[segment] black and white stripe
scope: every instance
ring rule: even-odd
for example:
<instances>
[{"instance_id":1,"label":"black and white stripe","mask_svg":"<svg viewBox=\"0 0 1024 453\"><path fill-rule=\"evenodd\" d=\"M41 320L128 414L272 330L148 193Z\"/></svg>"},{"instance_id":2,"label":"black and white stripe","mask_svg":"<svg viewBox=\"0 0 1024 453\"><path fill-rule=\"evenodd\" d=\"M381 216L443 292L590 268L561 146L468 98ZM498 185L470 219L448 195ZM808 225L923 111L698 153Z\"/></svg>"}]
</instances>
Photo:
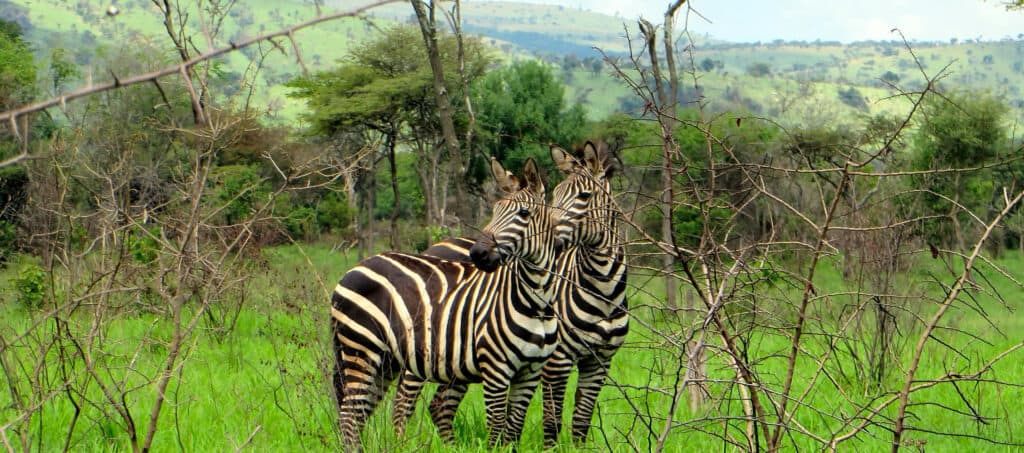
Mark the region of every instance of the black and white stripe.
<instances>
[{"instance_id":1,"label":"black and white stripe","mask_svg":"<svg viewBox=\"0 0 1024 453\"><path fill-rule=\"evenodd\" d=\"M574 363L579 370L572 424L572 435L575 442L583 442L588 434L596 400L605 381L613 357L623 343L628 332L629 315L626 297L627 267L619 234L615 205L612 198L610 181L621 162L605 145L588 142L584 147L582 161L573 158L561 150L553 150L553 156L558 166L567 176L553 191L552 206L556 209L571 209L574 213L582 212L583 216L573 229L574 235L568 250L561 255L557 268L562 279L556 290L555 308L559 321L557 349L544 366L542 373L544 408L545 446L552 447L556 444L561 425L561 417L566 384ZM569 208L580 202L580 194L590 193L587 209Z\"/></svg>"},{"instance_id":2,"label":"black and white stripe","mask_svg":"<svg viewBox=\"0 0 1024 453\"><path fill-rule=\"evenodd\" d=\"M552 208L563 213L570 220L559 225L570 238L569 248L562 254L556 267L559 279L556 285L554 307L559 320L558 346L542 370L544 405L545 446L549 448L555 446L560 428L566 383L574 363L580 370L572 425L574 439L581 443L587 436L596 400L605 380L612 358L623 343L628 330L628 316L625 295L627 272L623 248L618 239L617 221L610 191L610 180L620 163L604 144L588 143L584 146L582 162L560 148L552 147L552 156L567 178L553 190ZM453 440L452 425L456 410L466 390L465 382L439 388L430 406L431 416L443 439ZM396 396L394 423L399 430L403 429L423 382L407 374L403 379ZM472 241L465 238L453 238L434 245L423 253L453 260L465 260Z\"/></svg>"},{"instance_id":3,"label":"black and white stripe","mask_svg":"<svg viewBox=\"0 0 1024 453\"><path fill-rule=\"evenodd\" d=\"M540 369L555 348L557 326L550 303L555 289L553 271L560 238L555 237L555 225L564 218L545 206L544 189L534 161L528 160L522 181L505 171L498 162L492 161L492 172L506 196L495 205L493 218L469 252L473 263L449 261L428 256L388 252L368 258L344 275L332 296L332 326L336 360L334 383L339 406L340 426L347 450L361 449L359 433L394 377L402 370L423 381L455 383L483 382L491 444L519 439L527 405L540 379Z\"/></svg>"}]
</instances>

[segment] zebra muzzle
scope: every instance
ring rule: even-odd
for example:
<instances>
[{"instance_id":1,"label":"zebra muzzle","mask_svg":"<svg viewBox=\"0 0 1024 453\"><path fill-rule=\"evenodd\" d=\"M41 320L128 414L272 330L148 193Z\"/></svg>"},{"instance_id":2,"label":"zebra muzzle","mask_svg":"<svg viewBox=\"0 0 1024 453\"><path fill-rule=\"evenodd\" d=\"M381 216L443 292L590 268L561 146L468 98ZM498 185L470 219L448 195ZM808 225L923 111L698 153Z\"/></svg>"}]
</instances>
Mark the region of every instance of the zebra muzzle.
<instances>
[{"instance_id":1,"label":"zebra muzzle","mask_svg":"<svg viewBox=\"0 0 1024 453\"><path fill-rule=\"evenodd\" d=\"M479 269L485 272L493 272L502 262L501 256L493 239L485 236L477 241L471 248L469 253L471 261Z\"/></svg>"}]
</instances>

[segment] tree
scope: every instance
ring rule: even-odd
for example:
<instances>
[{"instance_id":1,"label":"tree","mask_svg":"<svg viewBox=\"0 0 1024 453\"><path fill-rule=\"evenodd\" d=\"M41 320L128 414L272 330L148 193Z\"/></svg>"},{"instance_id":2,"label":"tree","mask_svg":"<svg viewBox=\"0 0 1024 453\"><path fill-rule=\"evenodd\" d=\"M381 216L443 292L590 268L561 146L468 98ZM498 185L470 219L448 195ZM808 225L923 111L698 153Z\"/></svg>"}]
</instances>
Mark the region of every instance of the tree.
<instances>
[{"instance_id":1,"label":"tree","mask_svg":"<svg viewBox=\"0 0 1024 453\"><path fill-rule=\"evenodd\" d=\"M27 44L23 41L21 27L16 23L0 19L0 111L24 104L31 100L36 92L36 69L34 57ZM28 179L24 168L19 166L0 167L0 263L13 248L16 237L14 233L19 211L25 198ZM17 142L6 127L0 129L0 162L16 153L22 144ZM28 121L21 121L19 127L23 130L27 129Z\"/></svg>"},{"instance_id":2,"label":"tree","mask_svg":"<svg viewBox=\"0 0 1024 453\"><path fill-rule=\"evenodd\" d=\"M932 95L927 97L922 107L924 119L919 126L913 142L917 151L912 167L919 170L958 169L962 171L931 173L918 178L917 184L928 191L924 198L923 215L941 215L948 220L932 220L924 226L924 234L931 243L942 246L956 246L961 250L967 243L963 224L968 222L970 213L981 214L982 218L999 185L988 169L965 171L971 168L993 163L1001 157L1006 148L1006 132L1002 123L1009 109L999 99L988 93L968 92L956 92L944 96Z\"/></svg>"},{"instance_id":3,"label":"tree","mask_svg":"<svg viewBox=\"0 0 1024 453\"><path fill-rule=\"evenodd\" d=\"M545 164L553 175L554 168L547 157L549 144L556 143L565 147L580 140L585 119L583 108L578 104L566 107L564 88L547 66L535 61L525 61L490 73L474 87L475 104L478 108L480 144L487 154L496 158L513 171L517 171L530 156ZM483 164L484 159L477 159L478 166Z\"/></svg>"},{"instance_id":4,"label":"tree","mask_svg":"<svg viewBox=\"0 0 1024 453\"><path fill-rule=\"evenodd\" d=\"M899 82L901 76L892 71L886 71L881 77L882 81L888 84L893 85Z\"/></svg>"},{"instance_id":5,"label":"tree","mask_svg":"<svg viewBox=\"0 0 1024 453\"><path fill-rule=\"evenodd\" d=\"M868 107L866 100L859 90L855 87L850 87L846 90L840 89L838 92L839 99L845 104L849 106L862 111L866 111Z\"/></svg>"},{"instance_id":6,"label":"tree","mask_svg":"<svg viewBox=\"0 0 1024 453\"><path fill-rule=\"evenodd\" d=\"M16 23L0 20L0 110L5 110L27 102L35 95L36 69L34 56L21 34L21 28Z\"/></svg>"},{"instance_id":7,"label":"tree","mask_svg":"<svg viewBox=\"0 0 1024 453\"><path fill-rule=\"evenodd\" d=\"M771 75L771 67L769 64L762 62L757 62L759 63L754 63L748 66L746 69L747 74L754 77L763 77Z\"/></svg>"},{"instance_id":8,"label":"tree","mask_svg":"<svg viewBox=\"0 0 1024 453\"><path fill-rule=\"evenodd\" d=\"M710 58L704 58L700 64L700 69L705 72L709 72L715 69L716 66L715 61Z\"/></svg>"},{"instance_id":9,"label":"tree","mask_svg":"<svg viewBox=\"0 0 1024 453\"><path fill-rule=\"evenodd\" d=\"M397 220L401 211L396 150L400 145L409 144L420 157L418 173L425 200L427 223L433 225L442 224L448 186L442 183L448 179L442 167L447 148L439 146L445 140L437 119L438 112L433 87L433 74L426 51L420 46L407 45L419 39L416 27L398 26L387 30L382 35L355 47L341 66L292 81L287 84L296 89L291 96L307 100L310 111L304 115L311 125L311 134L330 137L361 130L371 131L382 138L383 151L362 157L364 173L358 177L366 179L366 184L359 184L364 202L368 236L363 245L368 251L373 249L373 214L376 203L376 184L373 180L378 159L387 159L391 177L392 200L391 229L392 244L397 248ZM478 40L466 40L467 74L474 79L484 72L488 58ZM447 67L455 69L456 41L452 35L442 35L438 45ZM449 71L444 78L447 92L460 93L459 78L454 71ZM456 116L462 115L464 110L454 109Z\"/></svg>"}]
</instances>

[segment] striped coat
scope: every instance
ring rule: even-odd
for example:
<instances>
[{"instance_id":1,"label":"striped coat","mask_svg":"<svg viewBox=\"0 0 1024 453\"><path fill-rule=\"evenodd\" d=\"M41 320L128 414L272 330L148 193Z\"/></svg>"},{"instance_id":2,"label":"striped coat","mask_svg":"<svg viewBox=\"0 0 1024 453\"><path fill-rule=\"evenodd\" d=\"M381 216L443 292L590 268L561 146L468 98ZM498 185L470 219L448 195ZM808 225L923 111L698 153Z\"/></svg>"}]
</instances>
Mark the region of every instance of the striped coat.
<instances>
[{"instance_id":1,"label":"striped coat","mask_svg":"<svg viewBox=\"0 0 1024 453\"><path fill-rule=\"evenodd\" d=\"M334 379L342 435L348 450L360 450L359 432L398 372L404 370L420 380L447 383L483 382L492 444L518 440L526 406L540 379L540 369L555 348L557 324L550 304L555 286L552 272L561 239L555 238L555 225L562 220L544 205L544 190L534 161L527 162L523 181L509 174L494 161L491 170L506 195L495 207L493 218L469 252L472 262L454 262L427 256L399 253L386 253L370 257L345 274L332 295L332 327L336 361Z\"/></svg>"},{"instance_id":2,"label":"striped coat","mask_svg":"<svg viewBox=\"0 0 1024 453\"><path fill-rule=\"evenodd\" d=\"M618 240L617 222L610 192L610 180L619 164L617 157L604 146L587 142L583 150L583 160L579 161L557 147L551 149L557 166L566 174L566 179L554 189L552 206L564 212L576 223L569 223L570 247L562 254L556 268L555 311L559 319L557 348L543 369L545 447L554 447L559 433L566 382L574 364L580 369L573 420L573 438L578 441L586 440L596 399L605 381L612 358L625 340L629 320L625 295L627 271L623 248ZM456 410L466 390L465 382L441 386L430 406L431 416L442 437L453 440L452 423ZM406 374L403 378L396 397L394 417L396 427L401 433L423 383ZM465 238L453 238L434 245L423 253L451 260L466 260L473 242Z\"/></svg>"}]
</instances>

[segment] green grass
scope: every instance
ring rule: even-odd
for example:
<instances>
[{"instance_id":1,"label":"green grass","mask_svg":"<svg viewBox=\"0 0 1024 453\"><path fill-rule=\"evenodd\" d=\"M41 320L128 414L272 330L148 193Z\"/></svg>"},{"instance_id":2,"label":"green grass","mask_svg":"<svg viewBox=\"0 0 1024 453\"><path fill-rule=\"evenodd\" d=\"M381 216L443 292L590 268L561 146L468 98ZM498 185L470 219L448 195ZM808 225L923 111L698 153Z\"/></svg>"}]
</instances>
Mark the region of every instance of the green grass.
<instances>
[{"instance_id":1,"label":"green grass","mask_svg":"<svg viewBox=\"0 0 1024 453\"><path fill-rule=\"evenodd\" d=\"M192 338L179 376L172 378L156 436L155 451L193 450L216 451L236 448L252 435L250 447L258 451L330 451L338 449L334 403L326 376L332 361L328 348L327 295L340 275L356 261L354 255L335 252L323 244L269 248L262 253L266 260L249 279L250 296L230 335L219 335L204 321ZM649 308L662 304L662 281L634 274L630 299L636 317L626 344L613 363L609 385L602 394L589 444L581 448L631 451L629 443L647 451L663 427L675 385L679 351L665 340L692 326L692 320L677 320ZM102 342L93 352L105 367L103 382L122 382L130 391L126 400L140 433L144 433L157 389L149 382L166 360L166 343L171 337L170 325L160 314L127 312L107 315ZM1021 339L1024 321L1013 314L1021 308L1020 289L983 268L978 277L990 279L1010 305L1004 307L988 295L978 293L976 304L987 312L1000 334L975 311L960 303L948 314L945 325L982 335L975 339L946 330L935 334L956 350L931 342L917 378L931 379L952 371L966 372ZM364 430L364 443L369 451L407 451L428 447L433 451L460 452L485 450L487 434L479 386L473 386L456 419L456 445L447 445L438 440L421 403L404 439L395 438L390 424L390 394ZM960 388L973 406L989 418L986 425L932 405L912 406L911 424L922 428L1022 442L1021 389L966 382ZM695 415L684 396L674 414L680 424L669 434L666 451L706 451L724 448L717 435L741 436L742 425L734 420L727 426L701 417L741 414L732 372L714 351L708 359L713 401ZM861 404L885 395L860 382L852 370L857 361L848 351L836 350L838 359L826 367L830 376L818 378L794 417L805 428L822 436L840 428L828 412L848 409L842 397ZM839 292L848 286L831 261L825 261L815 279L818 294L831 295L815 300L794 383L795 394L804 393L816 368L812 357L825 353L831 338L826 335L849 300ZM76 388L100 404L83 407L70 445L74 451L125 451L130 449L122 424L95 384L87 385L80 365L76 365ZM746 336L749 357L765 357L753 366L765 385L779 387L785 367L789 329L759 329ZM68 396L58 392L29 423L24 425L34 449L49 451L61 448L73 413ZM950 437L912 431L908 440L925 442L931 451L1012 451L965 437ZM0 307L0 332L6 343L42 316L5 297ZM798 292L783 285L771 299L763 299L761 322L784 324ZM950 384L913 394L913 403L937 403L963 411L971 411ZM530 410L519 451L536 451L542 446L541 413L537 396ZM879 427L844 446L871 452L886 449L892 436ZM991 377L1014 383L1024 383L1024 366L1016 353L997 365ZM905 291L934 294L940 289L926 284L930 272L941 272L936 263L925 263L907 276L920 284ZM83 309L67 319L72 331L86 332L96 313ZM8 391L0 392L0 427L17 416ZM50 384L59 381L57 349L51 347L44 357ZM920 329L907 327L900 335L904 364ZM3 351L7 364L20 362L39 354L19 347ZM1019 276L1024 258L1012 253L999 263ZM790 445L804 449L821 449L819 444L795 432ZM886 377L882 388L895 390L903 383L898 371ZM934 310L934 304L921 300L912 310L927 318ZM31 337L44 339L54 331L52 325L44 322ZM6 295L15 265L0 274ZM741 309L725 308L737 323L747 318ZM564 431L560 451L575 451ZM852 340L852 350L863 352L864 345ZM10 430L6 435L17 444L19 438ZM721 345L718 337L709 337L710 345ZM33 345L35 340L24 340L20 345ZM968 368L965 357L976 362Z\"/></svg>"}]
</instances>

